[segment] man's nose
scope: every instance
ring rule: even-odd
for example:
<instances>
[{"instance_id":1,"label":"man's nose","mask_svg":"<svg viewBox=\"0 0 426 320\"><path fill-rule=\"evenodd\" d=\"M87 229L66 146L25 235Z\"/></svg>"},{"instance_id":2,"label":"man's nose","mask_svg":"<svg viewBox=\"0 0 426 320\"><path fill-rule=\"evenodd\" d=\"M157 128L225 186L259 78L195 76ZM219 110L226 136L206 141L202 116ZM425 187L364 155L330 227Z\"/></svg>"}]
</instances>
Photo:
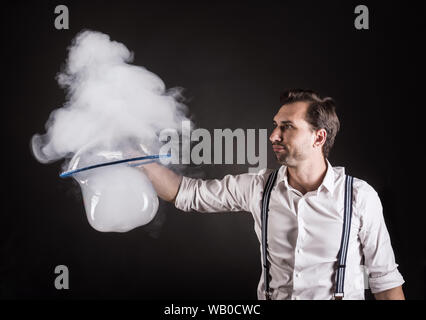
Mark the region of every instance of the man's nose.
<instances>
[{"instance_id":1,"label":"man's nose","mask_svg":"<svg viewBox=\"0 0 426 320\"><path fill-rule=\"evenodd\" d=\"M282 139L279 131L278 128L275 128L272 132L269 138L270 141L273 142L278 141L282 141Z\"/></svg>"}]
</instances>

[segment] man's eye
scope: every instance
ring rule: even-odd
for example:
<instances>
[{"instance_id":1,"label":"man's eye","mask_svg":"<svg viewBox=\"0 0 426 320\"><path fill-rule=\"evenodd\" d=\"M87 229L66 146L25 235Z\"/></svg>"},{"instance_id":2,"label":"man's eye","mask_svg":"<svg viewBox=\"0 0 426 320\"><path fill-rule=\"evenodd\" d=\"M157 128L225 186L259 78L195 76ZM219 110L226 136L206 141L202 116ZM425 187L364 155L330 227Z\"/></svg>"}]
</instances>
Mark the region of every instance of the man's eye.
<instances>
[{"instance_id":1,"label":"man's eye","mask_svg":"<svg viewBox=\"0 0 426 320\"><path fill-rule=\"evenodd\" d=\"M279 128L282 130L284 130L292 128L293 127L289 124L282 124L284 125L280 125ZM274 129L277 127L277 124L273 123L272 126Z\"/></svg>"}]
</instances>

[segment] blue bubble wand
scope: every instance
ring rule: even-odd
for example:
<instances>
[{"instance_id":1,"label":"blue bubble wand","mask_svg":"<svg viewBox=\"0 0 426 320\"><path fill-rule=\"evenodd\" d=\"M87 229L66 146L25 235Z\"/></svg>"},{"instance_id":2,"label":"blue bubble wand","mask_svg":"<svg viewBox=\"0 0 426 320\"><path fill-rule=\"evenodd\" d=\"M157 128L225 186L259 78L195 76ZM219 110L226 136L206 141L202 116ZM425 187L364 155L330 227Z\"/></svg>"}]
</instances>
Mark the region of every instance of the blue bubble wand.
<instances>
[{"instance_id":1,"label":"blue bubble wand","mask_svg":"<svg viewBox=\"0 0 426 320\"><path fill-rule=\"evenodd\" d=\"M125 159L102 163L85 167L77 169L64 172L60 174L60 178L65 178L73 175L74 174L84 171L91 170L96 168L114 165L124 163L138 161L144 161L144 162L135 164L131 164L128 166L132 166L132 167L150 163L157 161L154 159L166 158L170 158L172 154L164 154L162 155L152 155L140 157ZM148 160L150 161L145 161L143 160Z\"/></svg>"}]
</instances>

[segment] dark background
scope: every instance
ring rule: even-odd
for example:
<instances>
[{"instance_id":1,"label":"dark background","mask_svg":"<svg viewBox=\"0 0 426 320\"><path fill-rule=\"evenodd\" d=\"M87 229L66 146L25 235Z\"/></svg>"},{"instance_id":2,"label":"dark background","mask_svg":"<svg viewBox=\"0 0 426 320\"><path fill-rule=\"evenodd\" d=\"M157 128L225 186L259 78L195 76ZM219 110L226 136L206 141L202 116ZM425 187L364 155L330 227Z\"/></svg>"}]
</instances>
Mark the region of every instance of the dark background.
<instances>
[{"instance_id":1,"label":"dark background","mask_svg":"<svg viewBox=\"0 0 426 320\"><path fill-rule=\"evenodd\" d=\"M422 8L409 2L331 1L194 2L134 1L16 1L2 4L3 143L2 198L0 244L0 299L132 298L142 299L256 299L256 290L261 271L259 244L254 232L252 217L249 213L211 214L181 213L170 204L162 202L156 219L148 225L123 234L97 232L88 225L79 191L71 180L59 180L60 164L42 165L31 156L29 145L32 134L45 132L44 125L51 111L61 106L65 98L55 79L67 55L66 48L77 33L86 28L106 33L135 52L134 64L144 66L160 76L168 87L182 86L190 114L199 128L271 128L272 118L279 106L279 95L282 89L296 87L311 88L336 99L342 127L329 159L333 165L346 167L349 173L370 183L379 193L399 268L406 281L404 290L408 299L424 298L424 253L421 216L425 209L417 209L412 180L420 178L413 162L417 152L407 143L417 139L410 134L419 105L412 92L419 66L416 62L423 24ZM211 178L248 171L245 165L208 165L187 169L186 173ZM370 12L370 31L354 29L354 7L359 4L367 5ZM54 7L66 3L70 12L70 30L54 29ZM70 273L70 289L58 291L54 286L54 267L61 264L68 266ZM268 150L268 167L276 167L272 152Z\"/></svg>"}]
</instances>

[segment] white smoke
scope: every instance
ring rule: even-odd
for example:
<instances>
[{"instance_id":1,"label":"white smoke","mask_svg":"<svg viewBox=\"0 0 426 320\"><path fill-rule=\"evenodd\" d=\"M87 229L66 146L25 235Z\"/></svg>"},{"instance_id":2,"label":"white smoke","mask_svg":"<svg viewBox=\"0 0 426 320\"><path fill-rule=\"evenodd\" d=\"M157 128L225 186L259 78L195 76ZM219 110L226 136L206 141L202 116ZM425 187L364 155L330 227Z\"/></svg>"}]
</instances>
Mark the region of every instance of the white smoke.
<instances>
[{"instance_id":1,"label":"white smoke","mask_svg":"<svg viewBox=\"0 0 426 320\"><path fill-rule=\"evenodd\" d=\"M67 100L62 107L53 111L46 124L47 132L43 135L35 134L32 139L32 151L37 160L46 163L65 158L69 170L108 161L122 159L132 155L157 154L161 144L158 138L160 131L166 128L181 130L181 121L187 120L185 116L186 107L176 99L181 95L178 89L166 90L165 85L158 76L144 68L130 64L133 60L133 54L121 43L111 41L109 35L91 31L84 31L77 35L69 49L69 54L65 68L58 76L58 84L67 91ZM126 231L150 221L158 210L158 199L149 181L136 169L125 166L113 166L87 171L74 176L82 188L87 215L92 226L101 231Z\"/></svg>"}]
</instances>

